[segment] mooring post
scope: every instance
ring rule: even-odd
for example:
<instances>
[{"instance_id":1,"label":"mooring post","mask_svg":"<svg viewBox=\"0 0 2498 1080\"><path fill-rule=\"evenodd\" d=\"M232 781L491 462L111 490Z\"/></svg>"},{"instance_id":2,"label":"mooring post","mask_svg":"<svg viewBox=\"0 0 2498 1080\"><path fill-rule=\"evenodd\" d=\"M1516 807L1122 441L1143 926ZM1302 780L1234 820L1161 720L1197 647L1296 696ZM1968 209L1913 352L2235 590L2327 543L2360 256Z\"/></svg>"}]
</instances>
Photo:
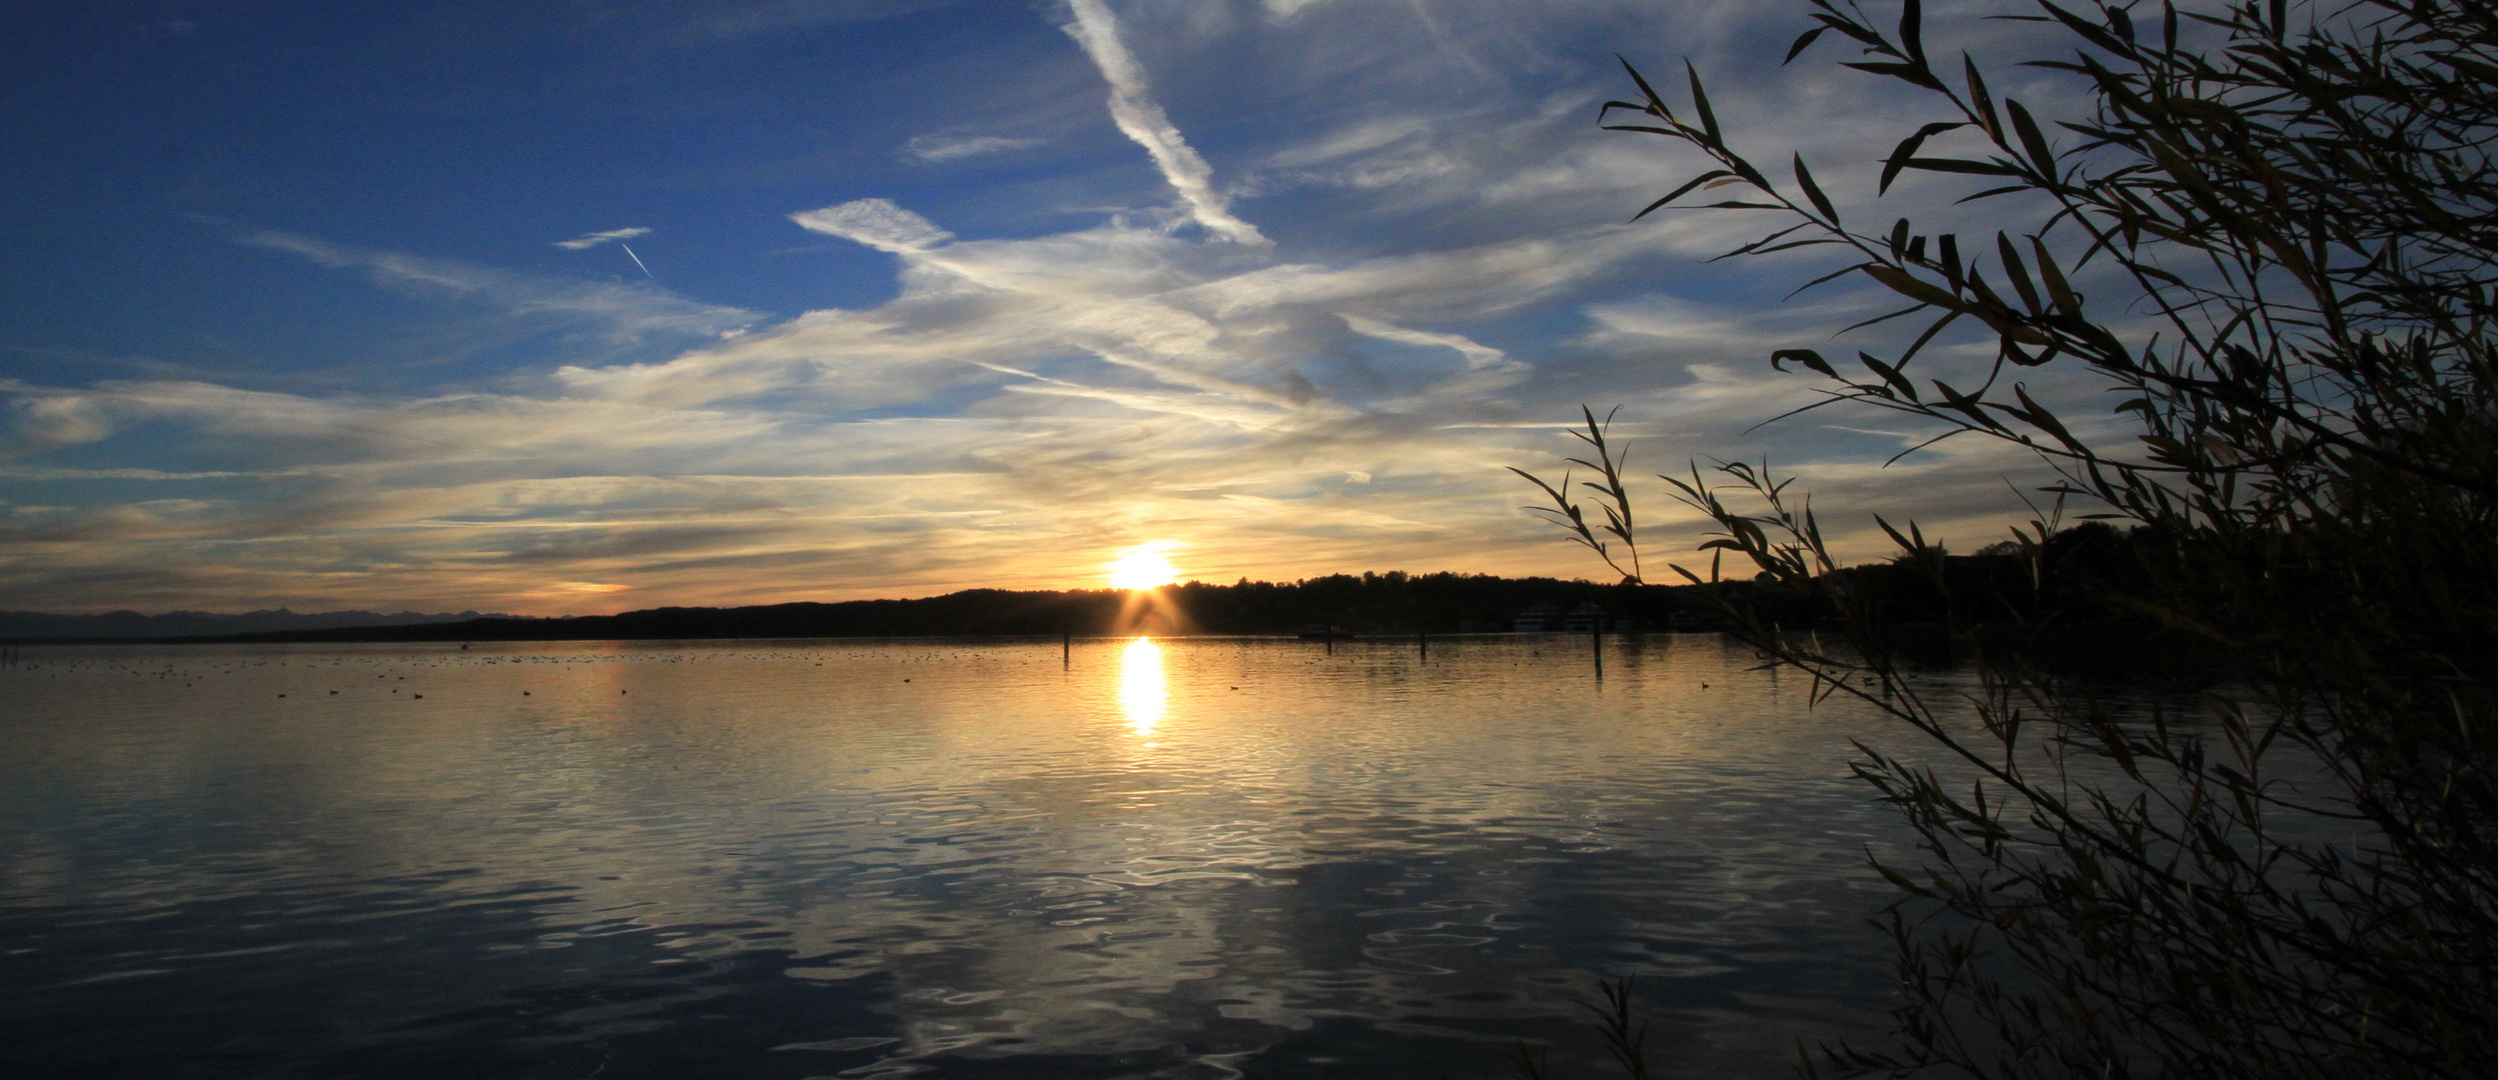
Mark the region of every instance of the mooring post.
<instances>
[{"instance_id":1,"label":"mooring post","mask_svg":"<svg viewBox=\"0 0 2498 1080\"><path fill-rule=\"evenodd\" d=\"M1428 655L1428 636L1427 629L1418 631L1419 660L1427 663Z\"/></svg>"},{"instance_id":2,"label":"mooring post","mask_svg":"<svg viewBox=\"0 0 2498 1080\"><path fill-rule=\"evenodd\" d=\"M1591 630L1591 642L1595 676L1601 681L1603 671L1602 643L1603 627L1601 616L1593 622Z\"/></svg>"},{"instance_id":3,"label":"mooring post","mask_svg":"<svg viewBox=\"0 0 2498 1080\"><path fill-rule=\"evenodd\" d=\"M1062 627L1062 668L1071 667L1071 656L1072 634L1071 628Z\"/></svg>"}]
</instances>

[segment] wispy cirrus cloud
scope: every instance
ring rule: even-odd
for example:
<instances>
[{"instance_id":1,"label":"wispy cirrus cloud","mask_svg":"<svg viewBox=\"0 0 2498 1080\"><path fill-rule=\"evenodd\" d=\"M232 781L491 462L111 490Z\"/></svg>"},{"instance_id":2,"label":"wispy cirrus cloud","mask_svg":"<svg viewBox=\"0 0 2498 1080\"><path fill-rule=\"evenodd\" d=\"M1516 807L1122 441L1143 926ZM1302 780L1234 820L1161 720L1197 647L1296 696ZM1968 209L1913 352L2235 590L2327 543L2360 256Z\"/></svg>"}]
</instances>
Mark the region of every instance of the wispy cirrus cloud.
<instances>
[{"instance_id":1,"label":"wispy cirrus cloud","mask_svg":"<svg viewBox=\"0 0 2498 1080\"><path fill-rule=\"evenodd\" d=\"M1109 113L1121 131L1145 149L1187 208L1191 218L1209 231L1236 243L1258 245L1268 243L1256 227L1232 214L1227 198L1213 188L1211 167L1184 139L1151 93L1146 75L1121 39L1117 20L1102 0L1068 0L1074 20L1063 28L1079 43L1110 85Z\"/></svg>"},{"instance_id":2,"label":"wispy cirrus cloud","mask_svg":"<svg viewBox=\"0 0 2498 1080\"><path fill-rule=\"evenodd\" d=\"M393 395L245 390L200 379L119 380L78 387L0 384L0 436L18 457L0 475L0 606L381 606L546 612L1091 584L1106 553L1159 538L1187 576L1276 578L1369 568L1590 573L1517 506L1527 495L1504 466L1546 467L1575 448L1562 430L1582 405L1623 406L1618 429L1643 473L1770 448L1832 507L1878 505L1940 533L1985 531L2025 462L1997 446L1951 443L1887 469L1881 463L1927 433L1811 413L1761 440L1753 424L1814 400L1811 383L1765 370L1758 357L1878 312L1846 285L1780 306L1793 265L1700 264L1756 229L1728 214L1625 220L1678 167L1639 139L1591 130L1609 58L1563 68L1531 31L1556 11L1604 27L1653 7L1609 3L1461 6L1427 27L1400 5L1268 3L1269 18L1076 0L1066 39L1037 27L1076 72L1088 61L1110 86L1109 115L1177 195L1121 196L1136 149L1091 162L1002 218L981 198L937 198L916 187L850 188L754 215L891 256L892 293L782 319L638 285L569 280L262 230L238 238L420 297L667 346L629 354L547 356L507 378ZM1718 106L1769 115L1767 135L1878 160L1843 118L1890 106L1805 86L1782 98L1738 86ZM1226 189L1154 96L1205 103L1211 82L1295 123L1267 131L1206 127L1245 172ZM889 179L981 170L895 170L885 151L903 131L1015 131L991 118L945 116L864 142ZM1741 9L1704 3L1656 17L1713 48ZM969 134L904 143L903 157L942 162L1008 150ZM1823 518L1844 551L1879 552L1869 518L1853 533L1834 511ZM1670 546L1682 519L1653 499L1649 527ZM1836 191L1855 215L1871 192ZM562 243L625 242L627 229Z\"/></svg>"},{"instance_id":3,"label":"wispy cirrus cloud","mask_svg":"<svg viewBox=\"0 0 2498 1080\"><path fill-rule=\"evenodd\" d=\"M1014 152L1042 145L1046 140L1027 137L1012 137L992 135L933 132L913 136L898 151L907 160L922 163L935 163Z\"/></svg>"},{"instance_id":4,"label":"wispy cirrus cloud","mask_svg":"<svg viewBox=\"0 0 2498 1080\"><path fill-rule=\"evenodd\" d=\"M543 317L577 323L614 336L630 338L661 334L711 338L739 333L765 319L762 314L734 307L698 302L654 287L536 276L452 260L369 249L280 230L241 231L234 239L246 245L288 253L326 267L364 270L377 285L396 291L435 296L451 296L487 304L513 315ZM618 239L647 230L617 230L610 238Z\"/></svg>"},{"instance_id":5,"label":"wispy cirrus cloud","mask_svg":"<svg viewBox=\"0 0 2498 1080\"><path fill-rule=\"evenodd\" d=\"M652 232L648 227L626 227L617 229L589 233L573 239L555 242L554 246L570 250L585 250L608 242L628 240Z\"/></svg>"}]
</instances>

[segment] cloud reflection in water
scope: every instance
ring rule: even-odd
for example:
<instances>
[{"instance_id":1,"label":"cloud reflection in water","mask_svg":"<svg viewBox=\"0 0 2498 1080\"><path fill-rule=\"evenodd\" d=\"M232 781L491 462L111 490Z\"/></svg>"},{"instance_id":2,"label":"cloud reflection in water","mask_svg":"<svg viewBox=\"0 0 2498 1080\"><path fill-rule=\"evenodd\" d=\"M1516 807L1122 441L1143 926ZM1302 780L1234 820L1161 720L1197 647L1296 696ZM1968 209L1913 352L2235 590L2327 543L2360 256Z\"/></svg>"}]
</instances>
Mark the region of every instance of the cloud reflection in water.
<instances>
[{"instance_id":1,"label":"cloud reflection in water","mask_svg":"<svg viewBox=\"0 0 2498 1080\"><path fill-rule=\"evenodd\" d=\"M1865 844L1888 842L1881 810L1835 766L1870 718L1755 670L1750 652L1707 635L1612 641L1601 692L1577 653L1532 637L1458 638L1422 657L1406 644L1122 636L1062 654L1060 641L591 643L369 646L65 647L0 680L0 939L59 943L9 960L0 1009L46 1032L21 1073L63 1076L115 1061L177 1072L209 1046L265 1046L270 1075L393 1075L835 1075L936 1080L1161 1076L1491 1074L1520 1038L1555 1040L1555 1070L1600 1072L1599 1049L1563 998L1595 974L1638 974L1657 1029L1651 1048L1694 1076L1784 1076L1796 1037L1841 1038L1878 1019L1895 988L1883 943L1860 923L1889 894L1861 865Z\"/></svg>"}]
</instances>

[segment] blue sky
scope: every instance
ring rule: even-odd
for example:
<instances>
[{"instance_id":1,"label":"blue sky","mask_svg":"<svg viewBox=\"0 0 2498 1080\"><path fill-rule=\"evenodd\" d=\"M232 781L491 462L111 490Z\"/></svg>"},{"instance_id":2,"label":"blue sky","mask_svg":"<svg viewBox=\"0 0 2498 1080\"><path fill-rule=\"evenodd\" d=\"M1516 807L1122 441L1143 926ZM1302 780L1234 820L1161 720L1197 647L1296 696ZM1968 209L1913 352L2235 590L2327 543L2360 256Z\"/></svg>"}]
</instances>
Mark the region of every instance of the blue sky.
<instances>
[{"instance_id":1,"label":"blue sky","mask_svg":"<svg viewBox=\"0 0 2498 1080\"><path fill-rule=\"evenodd\" d=\"M1881 468L1915 433L1879 416L1826 411L1754 432L1751 425L1810 399L1811 380L1767 370L1770 348L1815 345L1882 302L1848 283L1782 301L1815 262L1705 263L1759 225L1723 213L1626 219L1695 166L1662 140L1597 130L1596 106L1626 90L1614 52L1663 74L1690 56L1711 79L1719 112L1767 162L1802 149L1849 209L1873 204L1870 171L1919 106L1820 58L1778 67L1802 5L1398 0L661 0L358 4L175 2L10 5L0 226L0 609L470 608L535 613L1096 585L1119 552L1156 542L1187 577L1276 579L1378 569L1600 574L1519 507L1528 493L1502 466L1549 467L1580 404L1615 406L1650 471L1706 456L1769 457L1796 470L1858 554L1876 509L1974 544L1996 537L2028 472L2018 456L1963 442ZM1652 552L1686 551L1701 537L1651 486ZM1935 4L1936 38L1993 49L2006 34ZM1886 202L1928 209L1950 194L1895 191Z\"/></svg>"}]
</instances>

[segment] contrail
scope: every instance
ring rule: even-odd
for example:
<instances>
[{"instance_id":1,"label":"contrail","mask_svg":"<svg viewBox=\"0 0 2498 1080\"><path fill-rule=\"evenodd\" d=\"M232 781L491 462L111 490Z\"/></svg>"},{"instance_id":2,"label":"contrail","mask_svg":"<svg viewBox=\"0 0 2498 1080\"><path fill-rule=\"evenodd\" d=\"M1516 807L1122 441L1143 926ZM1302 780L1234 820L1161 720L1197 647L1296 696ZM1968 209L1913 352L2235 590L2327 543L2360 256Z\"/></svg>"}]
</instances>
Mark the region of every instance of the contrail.
<instances>
[{"instance_id":1,"label":"contrail","mask_svg":"<svg viewBox=\"0 0 2498 1080\"><path fill-rule=\"evenodd\" d=\"M589 233L572 240L555 242L555 246L571 250L584 250L610 241L621 241L649 233L650 229L646 227L628 227L618 229Z\"/></svg>"},{"instance_id":2,"label":"contrail","mask_svg":"<svg viewBox=\"0 0 2498 1080\"><path fill-rule=\"evenodd\" d=\"M1102 0L1069 0L1075 22L1062 27L1092 59L1110 87L1109 110L1116 127L1144 148L1201 226L1238 244L1264 246L1270 242L1250 223L1231 214L1225 197L1213 187L1211 167L1185 140L1151 93L1143 70L1121 40L1116 19Z\"/></svg>"},{"instance_id":3,"label":"contrail","mask_svg":"<svg viewBox=\"0 0 2498 1080\"><path fill-rule=\"evenodd\" d=\"M633 259L637 266L643 270L647 278L655 283L655 277L633 251L628 244L618 241L619 245L629 257Z\"/></svg>"}]
</instances>

